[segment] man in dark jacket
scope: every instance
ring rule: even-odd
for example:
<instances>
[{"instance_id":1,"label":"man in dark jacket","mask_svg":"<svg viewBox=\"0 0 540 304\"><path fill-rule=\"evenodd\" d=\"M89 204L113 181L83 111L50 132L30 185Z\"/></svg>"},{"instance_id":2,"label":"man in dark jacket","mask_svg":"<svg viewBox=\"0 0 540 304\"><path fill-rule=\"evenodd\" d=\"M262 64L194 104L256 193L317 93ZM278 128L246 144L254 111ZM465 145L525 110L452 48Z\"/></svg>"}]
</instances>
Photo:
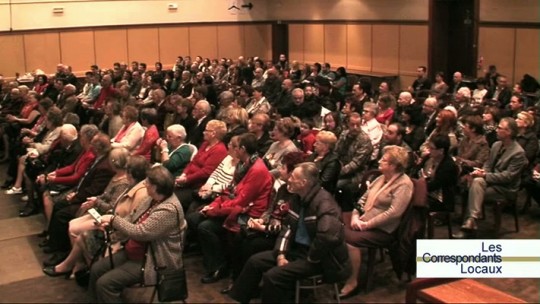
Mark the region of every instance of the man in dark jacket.
<instances>
[{"instance_id":1,"label":"man in dark jacket","mask_svg":"<svg viewBox=\"0 0 540 304\"><path fill-rule=\"evenodd\" d=\"M297 199L291 201L290 209L283 221L283 228L276 242L274 251L265 251L251 257L246 264L235 282L230 294L232 298L242 303L249 302L262 279L261 303L276 303L291 302L296 280L302 279L315 275L322 274L325 282L336 282L344 279L350 275L350 267L348 255L344 239L343 223L341 219L341 211L331 194L321 187L318 180L318 168L312 163L302 163L295 168L288 181L288 191L297 195Z\"/></svg>"}]
</instances>

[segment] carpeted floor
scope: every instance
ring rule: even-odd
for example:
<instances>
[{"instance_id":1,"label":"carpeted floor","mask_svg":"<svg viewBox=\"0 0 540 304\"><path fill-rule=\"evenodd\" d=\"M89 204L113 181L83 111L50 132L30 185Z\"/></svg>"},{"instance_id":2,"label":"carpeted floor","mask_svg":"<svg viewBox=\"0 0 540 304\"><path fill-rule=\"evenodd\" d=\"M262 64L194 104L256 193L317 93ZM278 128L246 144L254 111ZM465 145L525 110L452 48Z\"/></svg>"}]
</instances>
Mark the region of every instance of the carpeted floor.
<instances>
[{"instance_id":1,"label":"carpeted floor","mask_svg":"<svg viewBox=\"0 0 540 304\"><path fill-rule=\"evenodd\" d=\"M40 239L36 236L44 227L44 220L41 214L26 218L19 218L17 214L21 204L19 195L10 196L1 191L0 196L0 254L3 258L0 268L0 303L75 303L88 302L86 291L76 285L73 279L66 280L62 277L51 278L41 273L42 261L48 256L43 254L38 246ZM404 302L407 283L396 278L392 271L389 257L383 262L377 265L375 271L374 283L375 289L368 293L362 292L356 296L342 302L348 303L399 303ZM202 256L192 256L185 258L188 279L189 297L187 302L196 303L218 303L233 302L226 296L218 292L228 284L227 280L207 285L199 283L203 273ZM530 302L540 302L539 284L540 280L534 279L481 279L482 282ZM501 237L505 238L536 239L540 237L540 208L535 204L528 214L520 216L521 230L519 234L509 232ZM134 303L141 303L150 301L151 288L128 289L124 294L126 301ZM332 290L329 286L315 296L302 293L302 302L309 303L313 302L326 303L336 302L332 298ZM478 237L493 238L491 215L488 211L488 219L480 222L481 233ZM502 226L509 229L513 228L513 220L509 214L504 214ZM446 237L445 227L436 227L435 237L442 238ZM5 171L5 164L0 169L0 178ZM454 223L454 230L458 231L458 225ZM261 302L258 298L252 302Z\"/></svg>"}]
</instances>

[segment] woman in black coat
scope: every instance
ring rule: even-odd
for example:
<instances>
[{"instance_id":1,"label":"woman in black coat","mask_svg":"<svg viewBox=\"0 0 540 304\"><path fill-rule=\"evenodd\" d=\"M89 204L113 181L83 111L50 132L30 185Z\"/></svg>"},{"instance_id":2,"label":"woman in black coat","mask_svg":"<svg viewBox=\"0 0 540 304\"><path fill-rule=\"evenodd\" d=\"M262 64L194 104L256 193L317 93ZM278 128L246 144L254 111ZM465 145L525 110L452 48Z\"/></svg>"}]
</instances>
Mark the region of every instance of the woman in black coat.
<instances>
[{"instance_id":1,"label":"woman in black coat","mask_svg":"<svg viewBox=\"0 0 540 304\"><path fill-rule=\"evenodd\" d=\"M336 135L332 132L328 131L321 131L317 134L314 146L314 153L309 156L308 161L315 163L319 170L319 179L323 188L332 194L335 194L336 186L341 168L341 164L337 155L333 152L337 139Z\"/></svg>"}]
</instances>

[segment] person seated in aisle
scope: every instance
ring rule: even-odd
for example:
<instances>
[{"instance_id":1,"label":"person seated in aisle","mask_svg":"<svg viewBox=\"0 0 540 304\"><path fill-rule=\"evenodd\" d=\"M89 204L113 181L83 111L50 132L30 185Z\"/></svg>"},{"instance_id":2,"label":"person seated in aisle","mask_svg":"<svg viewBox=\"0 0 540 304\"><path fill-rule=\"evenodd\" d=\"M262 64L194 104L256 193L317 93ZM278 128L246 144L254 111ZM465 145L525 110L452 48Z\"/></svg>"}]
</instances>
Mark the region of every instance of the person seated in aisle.
<instances>
[{"instance_id":1,"label":"person seated in aisle","mask_svg":"<svg viewBox=\"0 0 540 304\"><path fill-rule=\"evenodd\" d=\"M139 115L139 111L133 106L125 106L122 111L122 117L123 125L116 135L116 136L111 139L111 144L112 148L116 148L121 147L125 148L130 152L135 150L140 144L144 135L144 130L138 121Z\"/></svg>"},{"instance_id":2,"label":"person seated in aisle","mask_svg":"<svg viewBox=\"0 0 540 304\"><path fill-rule=\"evenodd\" d=\"M379 161L379 169L382 175L373 181L366 192L354 206L352 212L344 213L343 218L345 225L345 238L347 245L348 253L352 266L352 271L339 295L342 300L357 294L359 285L358 279L362 259L361 248L378 247L388 246L394 242L396 237L394 233L400 223L402 216L410 203L414 189L413 182L404 172L408 163L408 153L406 149L396 146L386 146L382 157Z\"/></svg>"},{"instance_id":3,"label":"person seated in aisle","mask_svg":"<svg viewBox=\"0 0 540 304\"><path fill-rule=\"evenodd\" d=\"M156 144L160 150L160 161L163 166L168 169L175 178L181 175L188 164L197 153L197 148L190 144L186 144L184 141L186 137L186 131L182 125L175 124L168 127L166 133L166 139L157 139Z\"/></svg>"},{"instance_id":4,"label":"person seated in aisle","mask_svg":"<svg viewBox=\"0 0 540 304\"><path fill-rule=\"evenodd\" d=\"M184 268L182 255L183 245L183 230L185 226L184 214L177 198L174 194L174 179L167 169L161 166L157 166L150 169L145 180L149 197L143 202L130 219L108 214L102 216L102 227L109 227L126 236L127 240L124 249L113 255L113 266L108 259L102 259L92 265L88 290L92 302L101 303L118 303L122 301L121 296L123 289L138 283L148 286L157 284L158 277L156 270L161 267L171 270L178 270Z\"/></svg>"},{"instance_id":5,"label":"person seated in aisle","mask_svg":"<svg viewBox=\"0 0 540 304\"><path fill-rule=\"evenodd\" d=\"M216 198L213 202L205 206L198 212L191 213L187 218L188 226L196 228L202 251L206 274L201 280L202 284L213 283L225 277L227 272L229 255L224 247L222 242L228 231L235 233L239 232L237 221L240 216L259 218L267 208L272 190L272 178L263 162L256 153L256 139L253 134L247 133L238 137L238 146L231 146L239 160L232 182L224 193Z\"/></svg>"},{"instance_id":6,"label":"person seated in aisle","mask_svg":"<svg viewBox=\"0 0 540 304\"><path fill-rule=\"evenodd\" d=\"M48 98L43 98L39 101L38 110L40 115L33 127L29 128L22 128L19 137L15 141L14 145L10 148L9 154L12 154L12 159L15 153L16 154L26 153L28 145L38 142L42 141L45 134L49 131L46 127L47 122L46 117L47 117L47 113L54 105L52 101ZM8 188L12 187L13 179L7 178L6 179L2 188ZM60 119L62 118L60 115Z\"/></svg>"},{"instance_id":7,"label":"person seated in aisle","mask_svg":"<svg viewBox=\"0 0 540 304\"><path fill-rule=\"evenodd\" d=\"M322 274L325 282L339 282L350 275L350 265L344 238L343 223L341 219L341 211L331 194L322 188L319 183L318 169L314 163L302 163L297 165L287 181L288 192L298 195L296 199L292 199L289 203L289 209L282 222L282 229L277 239L274 250L266 251L254 255L249 258L235 282L229 296L233 299L242 303L248 303L256 294L262 278L261 303L276 303L289 302L293 298L295 282L314 275Z\"/></svg>"},{"instance_id":8,"label":"person seated in aisle","mask_svg":"<svg viewBox=\"0 0 540 304\"><path fill-rule=\"evenodd\" d=\"M342 132L337 142L335 152L338 156L342 165L337 186L337 195L340 195L337 199L343 211L351 211L353 203L358 195L358 185L362 178L362 176L370 161L373 152L373 148L369 137L361 128L361 115L353 111L348 118L348 129Z\"/></svg>"},{"instance_id":9,"label":"person seated in aisle","mask_svg":"<svg viewBox=\"0 0 540 304\"><path fill-rule=\"evenodd\" d=\"M39 156L47 153L51 147L52 143L60 136L62 123L62 112L56 107L52 107L45 116L46 125L40 136L33 139L36 140L40 138L42 139L39 141L30 141L28 137L23 138L24 147L20 147L19 151L16 151L17 154L15 159L9 164L7 172L9 176L15 176L15 181L12 188L6 191L6 194L19 194L23 193L24 171L25 171L26 163Z\"/></svg>"},{"instance_id":10,"label":"person seated in aisle","mask_svg":"<svg viewBox=\"0 0 540 304\"><path fill-rule=\"evenodd\" d=\"M483 168L474 170L471 174L472 180L469 188L467 208L460 234L453 235L456 238L466 238L471 236L471 234L477 230L477 225L476 221L481 214L482 206L487 202L493 202L499 199L510 200L515 199L521 183L521 174L527 165L527 158L523 149L516 140L518 133L518 126L515 119L506 117L500 120L497 130L497 136L499 140L491 147L488 160L484 164Z\"/></svg>"},{"instance_id":11,"label":"person seated in aisle","mask_svg":"<svg viewBox=\"0 0 540 304\"><path fill-rule=\"evenodd\" d=\"M0 162L4 162L10 159L15 159L16 155L13 149L16 144L22 128L32 128L41 115L38 110L39 100L42 98L35 92L28 92L26 86L19 86L19 89L13 89L11 94L14 98L9 105L0 109L0 135L3 145L4 155L0 161Z\"/></svg>"},{"instance_id":12,"label":"person seated in aisle","mask_svg":"<svg viewBox=\"0 0 540 304\"><path fill-rule=\"evenodd\" d=\"M26 217L37 213L41 207L39 198L43 196L43 190L40 186L40 180L44 180L45 176L59 168L65 167L74 163L82 153L83 149L78 139L78 133L76 128L70 124L63 124L61 130L60 136L56 141L52 143L48 153L38 156L38 158L32 159L26 163L24 177L24 182L26 186L26 197L21 198L22 200L26 199L28 201L23 208L19 210L19 217Z\"/></svg>"},{"instance_id":13,"label":"person seated in aisle","mask_svg":"<svg viewBox=\"0 0 540 304\"><path fill-rule=\"evenodd\" d=\"M91 140L90 145L95 152L95 159L78 183L76 187L63 192L53 197L47 196L47 201L44 194L44 202L45 208L52 211L50 214L50 222L48 226L48 233L49 237L46 245L43 249L45 253L53 253L57 252L58 254L52 257L51 260L59 259L63 259L70 248L70 242L68 232L69 221L75 218L81 204L87 200L87 198L102 194L115 173L109 161L109 155L111 148L110 139L107 135L97 133Z\"/></svg>"},{"instance_id":14,"label":"person seated in aisle","mask_svg":"<svg viewBox=\"0 0 540 304\"><path fill-rule=\"evenodd\" d=\"M193 193L198 191L201 186L203 185L210 175L227 155L227 150L222 140L226 132L226 124L218 120L211 120L206 124L206 128L204 132L204 140L197 153L180 176L176 178L176 184L177 188L175 192L186 212L193 200Z\"/></svg>"}]
</instances>

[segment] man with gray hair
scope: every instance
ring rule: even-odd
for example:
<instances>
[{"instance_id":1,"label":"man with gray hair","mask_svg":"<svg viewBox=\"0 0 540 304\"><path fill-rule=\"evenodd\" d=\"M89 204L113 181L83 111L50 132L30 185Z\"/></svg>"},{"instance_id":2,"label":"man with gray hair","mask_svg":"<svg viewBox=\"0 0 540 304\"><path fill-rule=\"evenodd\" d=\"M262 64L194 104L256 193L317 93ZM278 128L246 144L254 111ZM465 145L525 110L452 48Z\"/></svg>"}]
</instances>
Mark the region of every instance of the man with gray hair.
<instances>
[{"instance_id":1,"label":"man with gray hair","mask_svg":"<svg viewBox=\"0 0 540 304\"><path fill-rule=\"evenodd\" d=\"M19 212L19 217L26 217L38 213L37 199L39 190L35 185L36 178L44 181L47 174L57 169L73 164L82 152L82 148L78 139L78 132L74 125L68 124L63 124L61 130L59 138L52 143L48 152L39 156L38 160L29 162L25 168L24 179L28 200L25 206Z\"/></svg>"},{"instance_id":2,"label":"man with gray hair","mask_svg":"<svg viewBox=\"0 0 540 304\"><path fill-rule=\"evenodd\" d=\"M195 105L192 111L192 116L197 122L196 126L193 129L189 135L187 142L194 145L199 148L202 143L204 139L204 132L206 125L211 119L210 112L211 114L211 107L208 101L204 100L199 100Z\"/></svg>"},{"instance_id":3,"label":"man with gray hair","mask_svg":"<svg viewBox=\"0 0 540 304\"><path fill-rule=\"evenodd\" d=\"M481 169L477 169L470 174L473 179L468 191L468 204L464 222L461 228L462 231L454 236L456 238L465 238L477 230L477 226L476 221L481 213L482 207L485 202L494 202L498 200L515 200L520 187L521 179L521 173L528 163L524 150L515 139L518 133L518 129L516 121L512 118L502 118L497 128L497 136L499 141L495 142L491 148L489 158Z\"/></svg>"},{"instance_id":4,"label":"man with gray hair","mask_svg":"<svg viewBox=\"0 0 540 304\"><path fill-rule=\"evenodd\" d=\"M263 74L264 72L262 68L256 68L254 72L254 77L251 83L252 88L262 87L263 86L265 81L263 77Z\"/></svg>"},{"instance_id":5,"label":"man with gray hair","mask_svg":"<svg viewBox=\"0 0 540 304\"><path fill-rule=\"evenodd\" d=\"M262 278L261 303L280 303L291 302L294 291L295 282L314 275L323 275L324 281L329 283L342 281L350 275L351 268L344 237L344 225L341 218L341 210L331 194L322 188L319 182L319 171L315 163L300 163L292 172L287 183L288 192L298 195L289 202L289 211L284 217L282 224L282 229L276 241L275 250L262 252L252 256L245 265L241 273L235 282L230 294L231 298L243 303L249 302L254 295Z\"/></svg>"}]
</instances>

